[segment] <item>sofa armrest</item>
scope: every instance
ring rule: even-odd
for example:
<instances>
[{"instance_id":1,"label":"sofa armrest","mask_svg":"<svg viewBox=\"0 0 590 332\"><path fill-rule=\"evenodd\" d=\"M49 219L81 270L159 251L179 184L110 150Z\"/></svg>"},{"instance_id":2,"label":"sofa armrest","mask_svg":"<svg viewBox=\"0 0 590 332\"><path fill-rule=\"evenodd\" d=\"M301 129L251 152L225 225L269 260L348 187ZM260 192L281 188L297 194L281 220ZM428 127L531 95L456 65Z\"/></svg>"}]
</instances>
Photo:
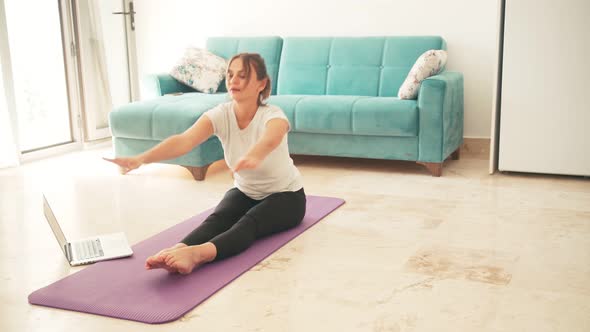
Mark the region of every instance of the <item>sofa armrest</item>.
<instances>
[{"instance_id":1,"label":"sofa armrest","mask_svg":"<svg viewBox=\"0 0 590 332\"><path fill-rule=\"evenodd\" d=\"M167 94L181 92L194 92L197 91L188 86L181 83L168 74L152 74L144 77L142 81L142 88L141 95L143 100L150 99Z\"/></svg>"},{"instance_id":2,"label":"sofa armrest","mask_svg":"<svg viewBox=\"0 0 590 332\"><path fill-rule=\"evenodd\" d=\"M464 103L463 86L463 73L446 71L426 79L421 84L418 98L419 118L419 143L418 160L424 162L441 163L463 143L463 107Z\"/></svg>"}]
</instances>

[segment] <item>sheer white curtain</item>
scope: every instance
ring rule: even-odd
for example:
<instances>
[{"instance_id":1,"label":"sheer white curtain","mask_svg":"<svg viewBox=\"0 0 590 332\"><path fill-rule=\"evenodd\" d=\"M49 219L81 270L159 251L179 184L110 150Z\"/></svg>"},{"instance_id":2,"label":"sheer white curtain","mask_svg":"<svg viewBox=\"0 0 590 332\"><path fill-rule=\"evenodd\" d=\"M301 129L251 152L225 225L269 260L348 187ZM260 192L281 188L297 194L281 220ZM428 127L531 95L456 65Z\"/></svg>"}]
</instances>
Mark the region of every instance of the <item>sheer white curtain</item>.
<instances>
[{"instance_id":1,"label":"sheer white curtain","mask_svg":"<svg viewBox=\"0 0 590 332\"><path fill-rule=\"evenodd\" d=\"M12 124L8 110L5 94L2 71L0 65L0 168L12 167L18 165L18 150L14 138L14 132L12 129Z\"/></svg>"},{"instance_id":2,"label":"sheer white curtain","mask_svg":"<svg viewBox=\"0 0 590 332\"><path fill-rule=\"evenodd\" d=\"M108 127L108 114L113 107L113 100L111 92L108 72L107 67L107 57L105 49L105 43L102 24L105 15L114 16L108 10L103 1L85 0L77 3L80 16L87 19L80 21L82 57L84 78L85 100L85 108L90 126L96 128L104 128Z\"/></svg>"},{"instance_id":3,"label":"sheer white curtain","mask_svg":"<svg viewBox=\"0 0 590 332\"><path fill-rule=\"evenodd\" d=\"M7 102L5 86L4 85L4 75L5 71L4 68L9 68L9 59L7 37L6 23L4 5L4 1L0 0L0 168L4 168L8 167L17 166L19 162L19 155L17 146L15 142L15 133L13 129L14 122L12 121L8 108L9 103Z\"/></svg>"}]
</instances>

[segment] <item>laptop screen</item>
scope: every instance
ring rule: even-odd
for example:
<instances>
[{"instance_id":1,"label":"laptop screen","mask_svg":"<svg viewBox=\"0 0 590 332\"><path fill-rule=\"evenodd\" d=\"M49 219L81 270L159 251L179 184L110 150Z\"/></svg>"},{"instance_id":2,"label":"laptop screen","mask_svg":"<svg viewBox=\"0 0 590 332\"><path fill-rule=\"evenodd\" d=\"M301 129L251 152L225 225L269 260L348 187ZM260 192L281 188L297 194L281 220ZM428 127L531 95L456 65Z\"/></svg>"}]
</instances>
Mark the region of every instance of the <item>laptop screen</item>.
<instances>
[{"instance_id":1,"label":"laptop screen","mask_svg":"<svg viewBox=\"0 0 590 332\"><path fill-rule=\"evenodd\" d=\"M67 253L65 251L65 246L67 242L65 236L62 231L52 210L50 207L45 195L43 195L44 209L44 214L57 240L63 252L67 257Z\"/></svg>"}]
</instances>

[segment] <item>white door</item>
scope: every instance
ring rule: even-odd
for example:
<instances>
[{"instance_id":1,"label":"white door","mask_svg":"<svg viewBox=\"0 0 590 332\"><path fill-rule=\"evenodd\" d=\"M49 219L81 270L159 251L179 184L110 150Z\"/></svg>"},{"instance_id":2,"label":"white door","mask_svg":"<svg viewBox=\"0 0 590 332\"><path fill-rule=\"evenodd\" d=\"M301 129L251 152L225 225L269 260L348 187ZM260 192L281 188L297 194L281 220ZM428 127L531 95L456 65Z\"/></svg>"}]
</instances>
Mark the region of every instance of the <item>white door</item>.
<instances>
[{"instance_id":1,"label":"white door","mask_svg":"<svg viewBox=\"0 0 590 332\"><path fill-rule=\"evenodd\" d=\"M85 129L85 141L90 141L110 137L108 114L114 108L137 99L138 83L136 79L135 39L133 2L128 0L79 0L73 2L76 15L76 24L78 36L78 45L80 80L82 94L82 118Z\"/></svg>"},{"instance_id":2,"label":"white door","mask_svg":"<svg viewBox=\"0 0 590 332\"><path fill-rule=\"evenodd\" d=\"M590 122L590 107L587 101L590 94L588 56L590 52L590 2L586 0L506 0L505 5L505 18L499 148L499 170L512 171L590 176L590 132L587 127Z\"/></svg>"}]
</instances>

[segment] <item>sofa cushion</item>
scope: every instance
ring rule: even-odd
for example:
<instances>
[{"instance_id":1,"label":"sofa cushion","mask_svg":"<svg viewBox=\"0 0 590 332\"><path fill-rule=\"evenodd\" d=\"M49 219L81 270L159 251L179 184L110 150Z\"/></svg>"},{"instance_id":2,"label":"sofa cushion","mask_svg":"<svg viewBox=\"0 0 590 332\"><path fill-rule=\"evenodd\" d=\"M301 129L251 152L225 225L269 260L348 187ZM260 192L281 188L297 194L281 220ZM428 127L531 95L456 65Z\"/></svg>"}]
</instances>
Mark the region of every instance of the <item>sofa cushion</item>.
<instances>
[{"instance_id":1,"label":"sofa cushion","mask_svg":"<svg viewBox=\"0 0 590 332\"><path fill-rule=\"evenodd\" d=\"M393 97L371 97L358 100L354 105L352 114L353 134L383 136L418 136L418 109L416 100L403 100Z\"/></svg>"},{"instance_id":2,"label":"sofa cushion","mask_svg":"<svg viewBox=\"0 0 590 332\"><path fill-rule=\"evenodd\" d=\"M418 117L417 102L413 100L400 100L394 97L332 96L297 95L279 95L270 97L268 103L279 107L283 110L291 125L292 132L378 136L398 136L411 137L418 135ZM190 127L204 112L229 99L226 93L211 94L193 93L186 93L179 96L164 96L145 101L131 103L120 107L110 113L110 123L113 136L118 137L139 139L162 140L172 135L181 133Z\"/></svg>"},{"instance_id":3,"label":"sofa cushion","mask_svg":"<svg viewBox=\"0 0 590 332\"><path fill-rule=\"evenodd\" d=\"M224 79L227 66L226 60L206 50L197 48L190 47L185 50L185 54L171 70L170 75L180 82L193 88L198 91L206 93L215 93L221 81Z\"/></svg>"},{"instance_id":4,"label":"sofa cushion","mask_svg":"<svg viewBox=\"0 0 590 332\"><path fill-rule=\"evenodd\" d=\"M284 39L278 78L278 94L337 95L376 96L394 97L411 68L420 55L430 49L445 49L445 42L441 37L433 36L401 36L399 37L338 37L334 38L318 37L288 37Z\"/></svg>"},{"instance_id":5,"label":"sofa cushion","mask_svg":"<svg viewBox=\"0 0 590 332\"><path fill-rule=\"evenodd\" d=\"M303 95L275 95L270 97L267 101L268 104L275 105L281 108L284 112L291 126L290 131L295 131L295 109L299 101L306 97Z\"/></svg>"},{"instance_id":6,"label":"sofa cushion","mask_svg":"<svg viewBox=\"0 0 590 332\"><path fill-rule=\"evenodd\" d=\"M353 104L362 97L354 96L307 96L298 102L295 108L295 130L299 132L341 134L352 134L352 118L351 116Z\"/></svg>"},{"instance_id":7,"label":"sofa cushion","mask_svg":"<svg viewBox=\"0 0 590 332\"><path fill-rule=\"evenodd\" d=\"M379 92L379 96L388 96L395 97L400 87L414 64L421 54L430 49L446 49L446 43L441 37L435 36L403 36L399 37L394 37L386 38L384 49Z\"/></svg>"},{"instance_id":8,"label":"sofa cushion","mask_svg":"<svg viewBox=\"0 0 590 332\"><path fill-rule=\"evenodd\" d=\"M447 60L447 53L443 50L429 50L420 56L413 66L398 92L398 97L401 99L416 99L418 95L421 83L424 79L437 74L444 68Z\"/></svg>"},{"instance_id":9,"label":"sofa cushion","mask_svg":"<svg viewBox=\"0 0 590 332\"><path fill-rule=\"evenodd\" d=\"M418 117L417 102L413 100L400 100L394 97L331 96L297 95L279 95L270 97L268 103L280 107L285 113L291 124L291 132L298 132L333 134L350 134L384 136L418 136Z\"/></svg>"},{"instance_id":10,"label":"sofa cushion","mask_svg":"<svg viewBox=\"0 0 590 332\"><path fill-rule=\"evenodd\" d=\"M187 129L206 111L227 100L227 94L223 93L213 94L191 93L187 93L179 96L163 96L146 101L136 102L121 106L109 114L110 123L112 135L117 137L158 140L162 140L172 135L181 133Z\"/></svg>"}]
</instances>

